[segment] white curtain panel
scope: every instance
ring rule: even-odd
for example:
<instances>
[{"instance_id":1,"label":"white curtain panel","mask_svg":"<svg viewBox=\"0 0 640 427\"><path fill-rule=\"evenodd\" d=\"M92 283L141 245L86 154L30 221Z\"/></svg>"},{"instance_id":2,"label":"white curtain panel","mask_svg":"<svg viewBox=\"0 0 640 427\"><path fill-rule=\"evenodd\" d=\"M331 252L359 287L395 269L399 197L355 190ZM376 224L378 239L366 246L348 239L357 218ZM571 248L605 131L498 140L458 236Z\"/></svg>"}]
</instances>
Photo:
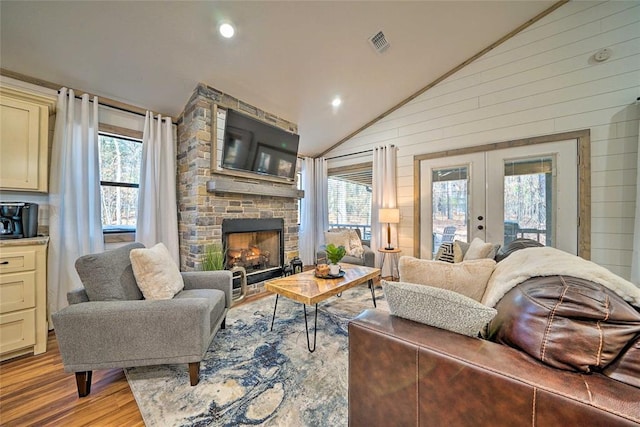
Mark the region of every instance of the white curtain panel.
<instances>
[{"instance_id":1,"label":"white curtain panel","mask_svg":"<svg viewBox=\"0 0 640 427\"><path fill-rule=\"evenodd\" d=\"M635 216L634 229L633 250L632 257L631 276L630 281L640 288L640 119L639 121L638 149L636 188L636 199ZM636 101L636 108L640 111L640 101Z\"/></svg>"},{"instance_id":2,"label":"white curtain panel","mask_svg":"<svg viewBox=\"0 0 640 427\"><path fill-rule=\"evenodd\" d=\"M301 208L301 212L299 236L299 256L305 265L311 265L315 263L316 243L316 213L317 209L316 202L315 173L314 158L305 157L301 163L301 186L304 193L304 198L300 200Z\"/></svg>"},{"instance_id":3,"label":"white curtain panel","mask_svg":"<svg viewBox=\"0 0 640 427\"><path fill-rule=\"evenodd\" d=\"M371 218L371 246L374 251L386 245L387 239L387 224L379 224L378 209L385 208L397 208L397 203L396 166L397 148L392 145L387 146L377 147L373 149L372 177L372 195ZM395 224L391 224L392 245L394 245L394 236L397 236L397 228ZM385 263L382 273L383 276L390 276L389 263ZM376 252L377 265L379 265L381 260L381 254Z\"/></svg>"},{"instance_id":4,"label":"white curtain panel","mask_svg":"<svg viewBox=\"0 0 640 427\"><path fill-rule=\"evenodd\" d=\"M324 243L324 232L329 229L328 210L328 168L326 158L315 158L315 185L316 191L315 195L316 211L316 235L315 244L320 245Z\"/></svg>"},{"instance_id":5,"label":"white curtain panel","mask_svg":"<svg viewBox=\"0 0 640 427\"><path fill-rule=\"evenodd\" d=\"M75 269L75 260L85 254L104 252L104 247L101 214L98 132L98 97L90 99L86 93L80 100L75 98L73 90L63 88L59 91L51 159L49 201L49 228L50 240L48 250L48 294L49 316L68 305L66 297L68 291L83 287Z\"/></svg>"},{"instance_id":6,"label":"white curtain panel","mask_svg":"<svg viewBox=\"0 0 640 427\"><path fill-rule=\"evenodd\" d=\"M161 242L166 246L178 266L180 266L177 212L176 165L176 145L173 128L170 118L163 118L159 115L155 120L153 114L147 110L143 135L143 144L136 231L136 241L150 247Z\"/></svg>"}]
</instances>

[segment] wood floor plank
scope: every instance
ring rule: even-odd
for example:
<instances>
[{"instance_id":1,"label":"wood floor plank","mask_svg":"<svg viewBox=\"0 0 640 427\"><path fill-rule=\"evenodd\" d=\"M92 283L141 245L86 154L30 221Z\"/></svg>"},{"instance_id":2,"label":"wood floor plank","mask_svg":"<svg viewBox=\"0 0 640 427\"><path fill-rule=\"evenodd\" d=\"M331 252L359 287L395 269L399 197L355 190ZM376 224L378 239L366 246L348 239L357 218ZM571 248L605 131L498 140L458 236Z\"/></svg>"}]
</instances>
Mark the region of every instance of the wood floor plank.
<instances>
[{"instance_id":1,"label":"wood floor plank","mask_svg":"<svg viewBox=\"0 0 640 427\"><path fill-rule=\"evenodd\" d=\"M94 372L91 393L87 397L80 399L77 394L75 375L64 371L55 334L49 333L47 352L36 356L24 356L0 363L0 425L9 427L20 426L84 426L88 425L131 426L145 426L141 415L122 369L99 370Z\"/></svg>"}]
</instances>

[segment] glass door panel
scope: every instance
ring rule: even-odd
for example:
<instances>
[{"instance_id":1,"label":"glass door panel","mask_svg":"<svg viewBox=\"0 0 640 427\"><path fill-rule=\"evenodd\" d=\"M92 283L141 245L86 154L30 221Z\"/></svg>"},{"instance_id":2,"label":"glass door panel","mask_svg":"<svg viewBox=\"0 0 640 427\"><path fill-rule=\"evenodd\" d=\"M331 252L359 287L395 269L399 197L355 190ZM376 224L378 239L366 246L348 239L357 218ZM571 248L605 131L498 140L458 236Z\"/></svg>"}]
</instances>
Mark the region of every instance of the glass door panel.
<instances>
[{"instance_id":1,"label":"glass door panel","mask_svg":"<svg viewBox=\"0 0 640 427\"><path fill-rule=\"evenodd\" d=\"M468 178L469 173L467 165L458 167L432 169L432 202L433 252L436 253L443 242L452 242L456 239L467 241L467 235Z\"/></svg>"},{"instance_id":2,"label":"glass door panel","mask_svg":"<svg viewBox=\"0 0 640 427\"><path fill-rule=\"evenodd\" d=\"M487 191L487 228L485 241L509 243L517 238L527 238L535 240L546 246L551 246L577 255L577 223L578 211L577 188L577 145L575 139L541 144L508 148L487 152L487 187L493 191Z\"/></svg>"},{"instance_id":3,"label":"glass door panel","mask_svg":"<svg viewBox=\"0 0 640 427\"><path fill-rule=\"evenodd\" d=\"M504 241L505 245L518 238L527 238L535 240L546 246L553 246L554 234L555 193L554 188L554 156L544 156L546 157L507 160L504 163Z\"/></svg>"},{"instance_id":4,"label":"glass door panel","mask_svg":"<svg viewBox=\"0 0 640 427\"><path fill-rule=\"evenodd\" d=\"M421 171L420 196L420 257L424 259L432 259L442 243L458 240L465 241L471 241L475 237L484 238L485 182L485 161L483 152L472 154L424 160L420 164Z\"/></svg>"}]
</instances>

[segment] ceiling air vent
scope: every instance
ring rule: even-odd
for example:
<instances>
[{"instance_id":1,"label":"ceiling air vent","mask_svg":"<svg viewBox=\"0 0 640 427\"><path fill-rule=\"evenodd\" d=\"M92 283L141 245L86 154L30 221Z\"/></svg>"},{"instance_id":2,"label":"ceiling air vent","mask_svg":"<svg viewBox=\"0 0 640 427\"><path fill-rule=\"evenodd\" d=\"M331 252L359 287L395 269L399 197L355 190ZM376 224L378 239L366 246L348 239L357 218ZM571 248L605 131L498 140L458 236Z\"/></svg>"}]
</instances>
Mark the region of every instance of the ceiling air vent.
<instances>
[{"instance_id":1,"label":"ceiling air vent","mask_svg":"<svg viewBox=\"0 0 640 427\"><path fill-rule=\"evenodd\" d=\"M369 42L378 53L383 53L387 49L388 49L390 45L382 31L380 31L369 38Z\"/></svg>"}]
</instances>

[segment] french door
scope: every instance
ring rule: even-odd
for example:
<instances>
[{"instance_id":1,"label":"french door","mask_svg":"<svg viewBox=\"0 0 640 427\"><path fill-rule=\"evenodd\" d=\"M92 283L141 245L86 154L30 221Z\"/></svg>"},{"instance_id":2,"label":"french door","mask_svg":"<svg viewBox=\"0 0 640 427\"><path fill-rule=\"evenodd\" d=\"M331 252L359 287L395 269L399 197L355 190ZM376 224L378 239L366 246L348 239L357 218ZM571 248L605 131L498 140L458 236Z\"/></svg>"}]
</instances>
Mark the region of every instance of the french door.
<instances>
[{"instance_id":1,"label":"french door","mask_svg":"<svg viewBox=\"0 0 640 427\"><path fill-rule=\"evenodd\" d=\"M547 246L552 246L577 255L578 247L577 140L563 141L507 148L483 152L424 160L420 161L420 258L431 258L443 242L457 240L470 242L477 236L485 241L506 244L519 237L531 238Z\"/></svg>"}]
</instances>

